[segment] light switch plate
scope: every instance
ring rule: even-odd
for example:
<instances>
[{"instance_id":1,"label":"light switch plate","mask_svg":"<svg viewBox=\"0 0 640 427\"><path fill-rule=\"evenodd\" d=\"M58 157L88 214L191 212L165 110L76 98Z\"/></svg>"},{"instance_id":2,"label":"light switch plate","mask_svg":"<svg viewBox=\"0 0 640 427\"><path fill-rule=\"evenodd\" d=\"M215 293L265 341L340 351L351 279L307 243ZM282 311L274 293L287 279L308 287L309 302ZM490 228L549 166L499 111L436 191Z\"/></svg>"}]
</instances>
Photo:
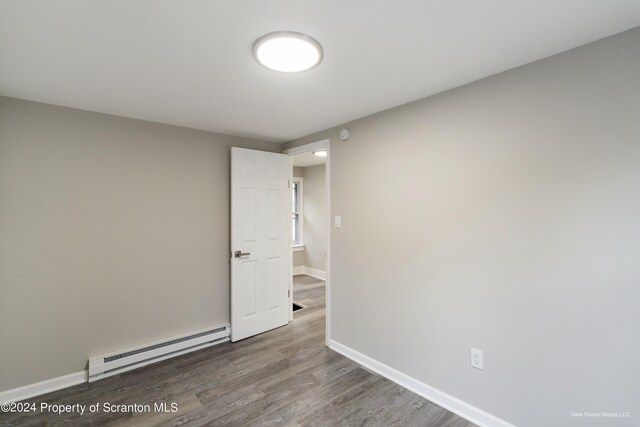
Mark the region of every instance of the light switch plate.
<instances>
[{"instance_id":1,"label":"light switch plate","mask_svg":"<svg viewBox=\"0 0 640 427\"><path fill-rule=\"evenodd\" d=\"M341 228L341 216L335 216L335 228Z\"/></svg>"}]
</instances>

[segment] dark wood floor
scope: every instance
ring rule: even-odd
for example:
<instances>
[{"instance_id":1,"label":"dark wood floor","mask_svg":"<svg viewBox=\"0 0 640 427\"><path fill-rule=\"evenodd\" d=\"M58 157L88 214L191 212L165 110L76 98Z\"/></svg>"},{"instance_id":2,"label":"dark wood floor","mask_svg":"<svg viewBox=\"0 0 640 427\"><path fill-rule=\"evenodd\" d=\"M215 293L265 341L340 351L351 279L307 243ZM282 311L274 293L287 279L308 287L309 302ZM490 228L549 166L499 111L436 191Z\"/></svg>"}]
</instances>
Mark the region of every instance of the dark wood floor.
<instances>
[{"instance_id":1,"label":"dark wood floor","mask_svg":"<svg viewBox=\"0 0 640 427\"><path fill-rule=\"evenodd\" d=\"M91 404L107 402L111 405L149 404L153 409L155 403L166 402L170 411L172 402L177 404L177 412L106 413L102 410L96 413L57 415L37 412L28 414L0 414L0 425L144 425L228 425L232 426L301 425L439 426L470 427L471 423L379 376L369 372L355 363L325 347L325 287L322 281L303 275L294 277L294 300L308 308L294 312L294 323L236 343L226 343L93 383L80 385L29 400L29 402L57 404Z\"/></svg>"}]
</instances>

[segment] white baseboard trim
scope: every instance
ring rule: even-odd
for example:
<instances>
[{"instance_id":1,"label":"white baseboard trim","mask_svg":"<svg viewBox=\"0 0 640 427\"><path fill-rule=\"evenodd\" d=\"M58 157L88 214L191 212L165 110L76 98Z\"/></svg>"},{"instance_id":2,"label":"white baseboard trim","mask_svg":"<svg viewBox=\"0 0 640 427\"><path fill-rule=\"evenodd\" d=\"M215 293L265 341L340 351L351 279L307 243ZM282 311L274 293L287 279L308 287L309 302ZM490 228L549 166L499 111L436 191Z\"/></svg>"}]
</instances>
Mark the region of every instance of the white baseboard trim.
<instances>
[{"instance_id":1,"label":"white baseboard trim","mask_svg":"<svg viewBox=\"0 0 640 427\"><path fill-rule=\"evenodd\" d=\"M322 280L326 280L326 272L321 270L308 267L305 267L305 274Z\"/></svg>"},{"instance_id":2,"label":"white baseboard trim","mask_svg":"<svg viewBox=\"0 0 640 427\"><path fill-rule=\"evenodd\" d=\"M0 403L9 402L16 402L62 389L87 382L89 381L89 371L78 372L19 387L14 389L0 392ZM169 353L165 354L151 354L148 360L138 362L135 366L125 366L117 369L113 369L112 372L102 375L96 379L104 378L168 359L229 341L230 331L230 324L206 328L209 330L225 327L225 331L218 334L222 337L215 341L208 341L209 337L204 338L207 342L201 342L196 340L192 341L197 344L186 348L177 348ZM203 331L196 331L185 335L192 335ZM145 345L153 345L161 341ZM135 350L133 348L122 351ZM168 352L170 347L165 347ZM174 337L168 340L179 338Z\"/></svg>"},{"instance_id":3,"label":"white baseboard trim","mask_svg":"<svg viewBox=\"0 0 640 427\"><path fill-rule=\"evenodd\" d=\"M326 272L321 270L308 267L304 266L297 266L293 267L293 275L305 274L322 280L326 280Z\"/></svg>"},{"instance_id":4,"label":"white baseboard trim","mask_svg":"<svg viewBox=\"0 0 640 427\"><path fill-rule=\"evenodd\" d=\"M374 372L390 380L440 406L466 419L479 426L492 427L514 427L514 425L433 387L376 360L357 351L334 340L329 340L329 348L339 353Z\"/></svg>"},{"instance_id":5,"label":"white baseboard trim","mask_svg":"<svg viewBox=\"0 0 640 427\"><path fill-rule=\"evenodd\" d=\"M32 384L5 391L0 392L0 403L7 402L16 402L62 389L87 382L88 375L88 371L81 371Z\"/></svg>"}]
</instances>

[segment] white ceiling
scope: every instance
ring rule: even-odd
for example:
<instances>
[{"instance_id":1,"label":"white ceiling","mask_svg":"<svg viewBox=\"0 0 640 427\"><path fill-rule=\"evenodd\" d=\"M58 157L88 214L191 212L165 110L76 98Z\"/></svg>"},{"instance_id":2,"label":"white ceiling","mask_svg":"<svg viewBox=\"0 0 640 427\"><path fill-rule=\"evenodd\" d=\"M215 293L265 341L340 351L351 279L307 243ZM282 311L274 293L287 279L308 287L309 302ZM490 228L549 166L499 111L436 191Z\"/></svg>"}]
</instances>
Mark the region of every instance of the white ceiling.
<instances>
[{"instance_id":1,"label":"white ceiling","mask_svg":"<svg viewBox=\"0 0 640 427\"><path fill-rule=\"evenodd\" d=\"M640 25L640 0L338 0L217 0L0 0L0 94L94 111L274 141L286 141L460 85ZM308 33L322 43L325 55L322 65L305 73L286 75L267 70L253 61L251 46L256 38L278 29Z\"/></svg>"}]
</instances>

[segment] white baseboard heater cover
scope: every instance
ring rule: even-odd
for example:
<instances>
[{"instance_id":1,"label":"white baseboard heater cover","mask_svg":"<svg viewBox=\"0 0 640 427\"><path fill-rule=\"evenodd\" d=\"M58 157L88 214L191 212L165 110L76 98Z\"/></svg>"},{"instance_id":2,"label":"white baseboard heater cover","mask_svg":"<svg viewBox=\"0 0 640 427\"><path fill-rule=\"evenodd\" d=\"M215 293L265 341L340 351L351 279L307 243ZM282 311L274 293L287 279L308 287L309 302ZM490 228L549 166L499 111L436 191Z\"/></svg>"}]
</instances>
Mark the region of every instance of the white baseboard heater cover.
<instances>
[{"instance_id":1,"label":"white baseboard heater cover","mask_svg":"<svg viewBox=\"0 0 640 427\"><path fill-rule=\"evenodd\" d=\"M144 366L221 343L229 341L230 337L230 325L211 328L171 338L167 340L159 341L113 353L89 358L89 371L88 378L89 382L115 375Z\"/></svg>"}]
</instances>

